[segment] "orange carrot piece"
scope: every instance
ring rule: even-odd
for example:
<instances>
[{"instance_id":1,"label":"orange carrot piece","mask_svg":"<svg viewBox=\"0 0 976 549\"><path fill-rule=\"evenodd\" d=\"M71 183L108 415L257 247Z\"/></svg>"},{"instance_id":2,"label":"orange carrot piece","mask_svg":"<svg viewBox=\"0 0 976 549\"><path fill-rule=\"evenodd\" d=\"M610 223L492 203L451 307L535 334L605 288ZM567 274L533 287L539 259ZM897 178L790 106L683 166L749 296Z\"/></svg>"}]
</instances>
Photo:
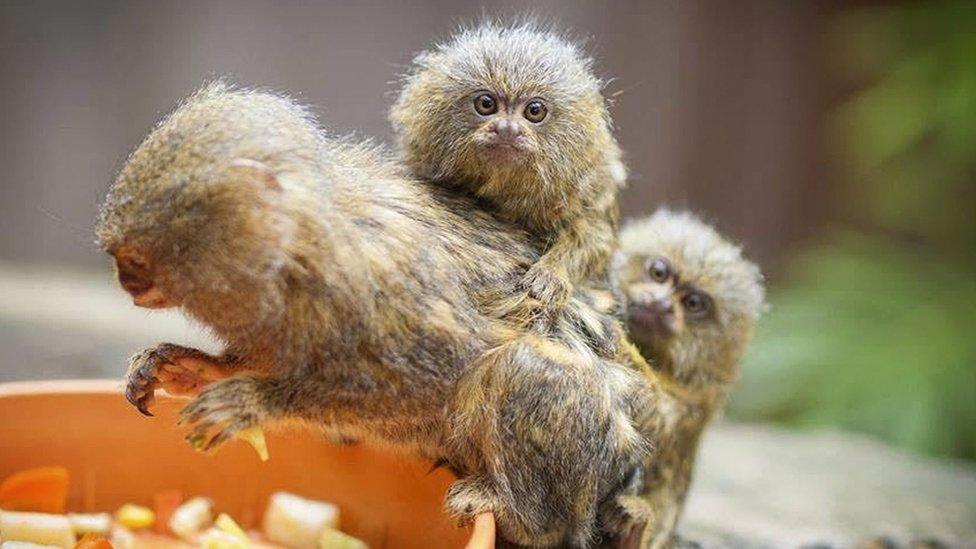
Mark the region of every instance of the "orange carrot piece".
<instances>
[{"instance_id":1,"label":"orange carrot piece","mask_svg":"<svg viewBox=\"0 0 976 549\"><path fill-rule=\"evenodd\" d=\"M156 520L154 527L155 532L161 534L171 534L169 527L169 522L173 512L183 503L183 495L181 491L177 490L165 490L155 494L153 498L153 504Z\"/></svg>"},{"instance_id":2,"label":"orange carrot piece","mask_svg":"<svg viewBox=\"0 0 976 549\"><path fill-rule=\"evenodd\" d=\"M113 549L113 546L107 538L91 533L87 533L75 544L74 549Z\"/></svg>"},{"instance_id":3,"label":"orange carrot piece","mask_svg":"<svg viewBox=\"0 0 976 549\"><path fill-rule=\"evenodd\" d=\"M0 507L6 510L61 514L65 513L68 487L69 473L65 467L39 467L21 471L8 476L0 485Z\"/></svg>"}]
</instances>

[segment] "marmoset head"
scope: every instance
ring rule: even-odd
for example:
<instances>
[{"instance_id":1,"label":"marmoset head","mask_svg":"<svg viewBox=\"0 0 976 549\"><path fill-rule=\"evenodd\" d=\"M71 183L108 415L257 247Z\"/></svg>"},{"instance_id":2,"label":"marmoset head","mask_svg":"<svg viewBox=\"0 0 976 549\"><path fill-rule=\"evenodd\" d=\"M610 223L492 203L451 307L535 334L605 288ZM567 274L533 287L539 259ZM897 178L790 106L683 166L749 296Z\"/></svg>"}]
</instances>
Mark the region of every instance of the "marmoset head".
<instances>
[{"instance_id":1,"label":"marmoset head","mask_svg":"<svg viewBox=\"0 0 976 549\"><path fill-rule=\"evenodd\" d=\"M619 276L627 299L627 324L630 337L654 367L670 374L680 381L713 385L731 382L737 373L738 363L751 336L753 326L764 307L764 291L761 273L756 265L743 258L740 248L723 239L714 229L687 212L673 212L663 208L647 218L630 223L621 231L621 249L626 259Z\"/></svg>"},{"instance_id":2,"label":"marmoset head","mask_svg":"<svg viewBox=\"0 0 976 549\"><path fill-rule=\"evenodd\" d=\"M279 171L292 165L299 156L293 151L306 147L314 151L316 132L306 129L306 114L285 100L270 95L230 89L218 83L198 91L161 122L127 160L103 203L97 227L98 244L115 259L119 282L138 306L153 308L184 306L190 314L215 322L251 322L275 301L275 272L284 261L284 245L293 229L281 206L285 193L277 176Z\"/></svg>"},{"instance_id":3,"label":"marmoset head","mask_svg":"<svg viewBox=\"0 0 976 549\"><path fill-rule=\"evenodd\" d=\"M531 24L512 26L489 24L463 30L446 42L418 55L390 114L407 165L419 176L452 184L470 185L477 194L489 198L519 192L558 196L581 191L559 186L587 184L580 174L620 154L610 132L610 118L601 92L602 82L593 74L591 60L575 45L556 33Z\"/></svg>"}]
</instances>

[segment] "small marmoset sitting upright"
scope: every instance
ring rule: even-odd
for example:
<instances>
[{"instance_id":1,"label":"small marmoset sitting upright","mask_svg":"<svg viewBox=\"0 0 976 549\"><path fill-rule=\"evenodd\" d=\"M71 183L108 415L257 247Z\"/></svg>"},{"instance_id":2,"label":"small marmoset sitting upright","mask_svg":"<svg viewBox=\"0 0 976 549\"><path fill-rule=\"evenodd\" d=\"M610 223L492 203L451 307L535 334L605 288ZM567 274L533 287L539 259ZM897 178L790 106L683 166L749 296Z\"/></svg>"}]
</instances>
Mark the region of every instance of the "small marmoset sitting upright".
<instances>
[{"instance_id":1,"label":"small marmoset sitting upright","mask_svg":"<svg viewBox=\"0 0 976 549\"><path fill-rule=\"evenodd\" d=\"M646 465L643 491L639 497L623 496L634 505L630 509L647 522L631 533L630 544L635 547L669 546L690 482L699 437L708 422L723 406L729 387L738 374L740 361L752 334L754 324L764 308L764 288L759 268L741 256L741 249L724 239L718 232L689 213L660 210L650 216L627 225L621 233L621 251L625 259L616 272L626 298L626 321L628 334L654 369L659 390L658 413L642 430L655 433L656 451Z\"/></svg>"},{"instance_id":2,"label":"small marmoset sitting upright","mask_svg":"<svg viewBox=\"0 0 976 549\"><path fill-rule=\"evenodd\" d=\"M418 55L390 114L405 164L416 176L465 191L486 201L496 216L524 227L537 237L544 254L527 270L521 285L528 295L514 296L511 302L496 305L500 315L517 320L535 320L541 310L550 317L561 309L577 283L604 279L616 242L618 189L624 184L626 173L617 144L611 133L611 121L601 90L603 83L591 72L592 63L575 44L536 24L509 25L487 24L462 31L446 42Z\"/></svg>"}]
</instances>

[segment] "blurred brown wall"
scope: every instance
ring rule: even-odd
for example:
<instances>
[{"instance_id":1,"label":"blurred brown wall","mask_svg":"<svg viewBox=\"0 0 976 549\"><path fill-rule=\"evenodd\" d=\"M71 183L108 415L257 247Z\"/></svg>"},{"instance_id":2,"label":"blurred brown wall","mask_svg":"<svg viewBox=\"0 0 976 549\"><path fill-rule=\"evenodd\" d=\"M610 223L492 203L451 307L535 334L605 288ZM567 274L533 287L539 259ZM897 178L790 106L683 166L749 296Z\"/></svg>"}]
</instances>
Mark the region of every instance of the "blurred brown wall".
<instances>
[{"instance_id":1,"label":"blurred brown wall","mask_svg":"<svg viewBox=\"0 0 976 549\"><path fill-rule=\"evenodd\" d=\"M825 18L817 4L787 1L561 2L276 2L251 0L194 2L0 2L0 260L98 265L102 260L92 243L91 228L101 196L126 154L160 116L207 78L225 74L242 83L289 91L314 106L331 129L389 139L386 114L394 79L415 52L450 32L454 24L489 15L531 13L554 20L587 38L603 75L614 77L607 93L618 94L612 111L634 176L622 202L625 215L639 215L663 203L695 208L746 245L753 256L771 266L822 219L825 192L819 151L823 77L819 61L819 37Z\"/></svg>"}]
</instances>

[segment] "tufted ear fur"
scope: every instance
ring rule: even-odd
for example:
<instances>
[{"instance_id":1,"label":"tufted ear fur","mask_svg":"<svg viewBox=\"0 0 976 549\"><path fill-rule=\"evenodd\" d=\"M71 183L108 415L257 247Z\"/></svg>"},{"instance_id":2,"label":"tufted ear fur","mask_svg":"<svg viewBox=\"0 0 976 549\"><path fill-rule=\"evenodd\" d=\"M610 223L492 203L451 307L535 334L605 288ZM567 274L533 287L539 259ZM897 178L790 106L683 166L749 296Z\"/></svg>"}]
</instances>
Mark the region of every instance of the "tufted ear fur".
<instances>
[{"instance_id":1,"label":"tufted ear fur","mask_svg":"<svg viewBox=\"0 0 976 549\"><path fill-rule=\"evenodd\" d=\"M259 161L247 158L237 158L232 161L228 170L228 176L233 179L242 180L248 180L260 184L267 189L280 192L283 190L274 171L267 165Z\"/></svg>"},{"instance_id":2,"label":"tufted ear fur","mask_svg":"<svg viewBox=\"0 0 976 549\"><path fill-rule=\"evenodd\" d=\"M276 170L267 164L254 159L241 157L233 160L220 179L221 183L215 191L219 194L230 193L235 196L231 201L242 220L247 218L246 232L248 237L262 240L264 244L279 247L286 245L294 228L292 221L283 211L286 192L279 179Z\"/></svg>"}]
</instances>

